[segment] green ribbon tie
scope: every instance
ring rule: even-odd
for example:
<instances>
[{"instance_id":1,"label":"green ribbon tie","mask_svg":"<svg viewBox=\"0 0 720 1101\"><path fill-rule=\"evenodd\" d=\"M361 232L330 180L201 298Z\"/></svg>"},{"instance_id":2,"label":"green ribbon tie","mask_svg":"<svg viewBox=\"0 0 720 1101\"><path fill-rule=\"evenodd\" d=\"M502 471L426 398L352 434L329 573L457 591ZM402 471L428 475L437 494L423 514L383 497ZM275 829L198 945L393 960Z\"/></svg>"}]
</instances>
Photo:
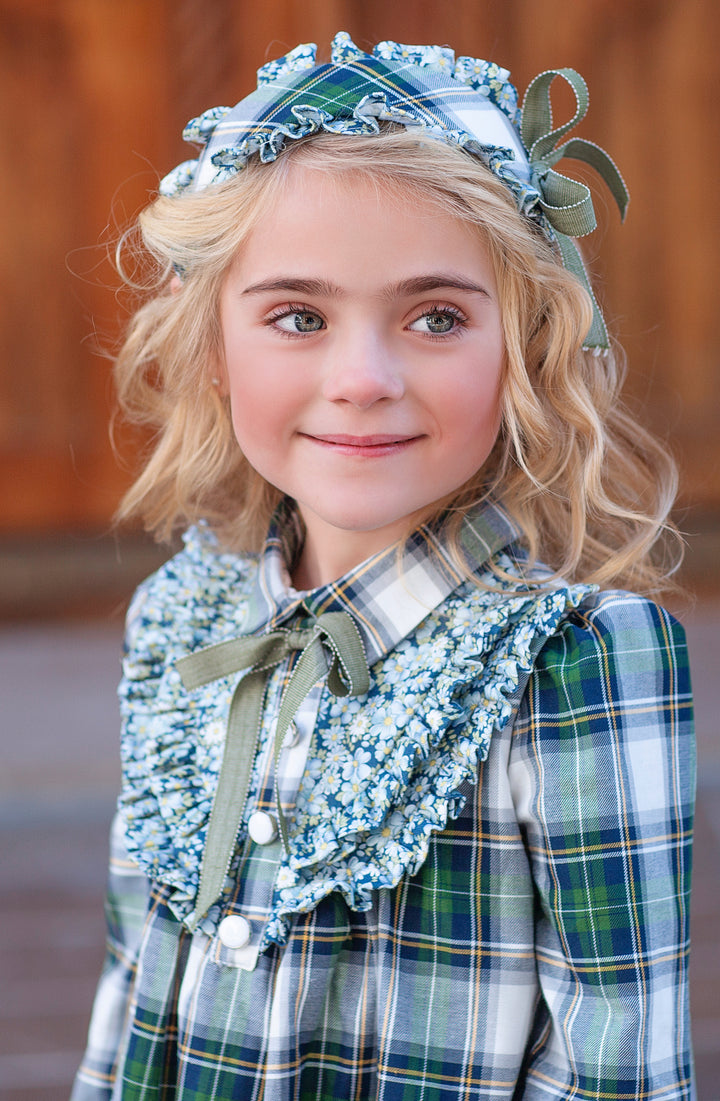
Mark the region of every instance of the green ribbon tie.
<instances>
[{"instance_id":1,"label":"green ribbon tie","mask_svg":"<svg viewBox=\"0 0 720 1101\"><path fill-rule=\"evenodd\" d=\"M589 100L587 87L582 77L574 69L562 68L542 72L529 85L523 101L521 121L521 136L527 149L532 172L532 182L541 195L540 206L555 233L564 266L576 276L589 294L593 303L593 319L584 343L586 347L609 348L608 333L578 248L572 239L590 233L597 225L590 191L587 185L556 172L553 166L564 157L581 161L591 166L606 183L624 220L629 198L627 188L615 163L601 147L577 137L556 145L586 114ZM558 76L567 81L575 94L576 108L574 116L566 124L553 128L550 94L552 82Z\"/></svg>"},{"instance_id":2,"label":"green ribbon tie","mask_svg":"<svg viewBox=\"0 0 720 1101\"><path fill-rule=\"evenodd\" d=\"M287 732L295 714L308 693L327 674L328 691L338 697L363 695L369 689L369 673L362 640L352 617L347 612L328 612L316 617L310 626L277 630L263 635L239 637L202 649L175 662L186 690L191 690L247 669L235 689L230 705L223 760L208 826L195 908L187 923L191 931L220 894L231 862L245 807L253 763L260 734L266 685L271 669L296 652L300 654L282 696L274 741L275 793L279 831L284 849L288 851L287 825L281 808L278 787L278 763Z\"/></svg>"}]
</instances>

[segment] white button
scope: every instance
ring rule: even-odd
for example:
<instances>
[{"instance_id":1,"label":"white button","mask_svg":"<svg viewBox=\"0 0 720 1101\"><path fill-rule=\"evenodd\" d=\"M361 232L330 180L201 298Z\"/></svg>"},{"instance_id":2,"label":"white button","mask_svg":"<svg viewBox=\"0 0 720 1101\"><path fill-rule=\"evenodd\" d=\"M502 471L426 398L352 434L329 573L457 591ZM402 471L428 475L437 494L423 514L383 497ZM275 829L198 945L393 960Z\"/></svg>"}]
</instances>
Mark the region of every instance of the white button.
<instances>
[{"instance_id":1,"label":"white button","mask_svg":"<svg viewBox=\"0 0 720 1101\"><path fill-rule=\"evenodd\" d=\"M276 821L270 814L260 811L256 811L250 817L248 823L248 831L251 838L254 842L260 845L266 845L274 841L278 833L278 829Z\"/></svg>"},{"instance_id":2,"label":"white button","mask_svg":"<svg viewBox=\"0 0 720 1101\"><path fill-rule=\"evenodd\" d=\"M249 923L244 917L237 915L232 915L224 918L220 923L218 929L219 938L226 947L232 949L239 949L248 944L251 936L251 928Z\"/></svg>"},{"instance_id":3,"label":"white button","mask_svg":"<svg viewBox=\"0 0 720 1101\"><path fill-rule=\"evenodd\" d=\"M297 745L300 738L300 734L295 722L291 721L283 740L283 748L291 748Z\"/></svg>"}]
</instances>

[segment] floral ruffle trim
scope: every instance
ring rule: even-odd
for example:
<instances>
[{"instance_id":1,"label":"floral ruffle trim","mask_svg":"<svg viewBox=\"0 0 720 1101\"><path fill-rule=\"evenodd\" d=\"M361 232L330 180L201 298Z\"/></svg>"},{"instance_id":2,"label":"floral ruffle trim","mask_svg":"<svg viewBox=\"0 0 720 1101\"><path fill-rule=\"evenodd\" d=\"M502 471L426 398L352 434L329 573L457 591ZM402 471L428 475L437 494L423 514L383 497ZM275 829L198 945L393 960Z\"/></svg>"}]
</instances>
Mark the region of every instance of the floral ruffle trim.
<instances>
[{"instance_id":1,"label":"floral ruffle trim","mask_svg":"<svg viewBox=\"0 0 720 1101\"><path fill-rule=\"evenodd\" d=\"M463 785L476 779L478 766L487 756L493 731L502 730L510 720L542 644L591 590L587 586L564 587L537 594L516 591L520 582L502 582L489 572L482 579L506 592L489 592L470 583L461 586L385 657L373 665L371 690L362 698L322 696L313 746L290 823L290 854L280 862L262 947L285 942L292 914L312 910L321 899L337 889L354 910L368 909L373 890L395 886L405 874L414 874L425 861L432 836L463 810ZM129 618L129 650L122 684L124 788L120 806L129 852L150 877L174 889L169 903L178 920L185 920L193 910L212 804L222 760L227 716L236 677L225 678L187 695L173 663L177 656L238 633L237 599L247 600L253 585L254 563L240 570L236 559L213 553L206 533L197 530L182 552L140 589ZM211 934L218 915L214 906L199 927ZM513 573L512 562L502 554L495 559L503 571ZM175 609L171 623L164 610Z\"/></svg>"},{"instance_id":2,"label":"floral ruffle trim","mask_svg":"<svg viewBox=\"0 0 720 1101\"><path fill-rule=\"evenodd\" d=\"M494 63L467 56L456 58L452 48L428 45L408 45L389 40L376 44L370 56L382 60L435 70L463 83L484 95L503 111L514 125L519 125L519 110L516 90L509 80L510 72ZM300 45L279 59L268 62L258 70L258 88L287 76L313 68L316 64L316 46L312 43ZM368 56L356 46L347 32L336 33L331 45L331 63L337 65L351 64Z\"/></svg>"},{"instance_id":3,"label":"floral ruffle trim","mask_svg":"<svg viewBox=\"0 0 720 1101\"><path fill-rule=\"evenodd\" d=\"M197 876L223 752L228 704L232 689L230 677L207 687L199 697L190 701L173 666L175 658L246 630L242 613L254 588L257 563L252 559L219 552L214 534L205 524L190 529L183 538L185 548L139 587L127 617L126 653L119 692L123 726L122 740L123 790L118 803L129 851L149 877L176 889L175 900L180 913L189 913L197 891Z\"/></svg>"},{"instance_id":4,"label":"floral ruffle trim","mask_svg":"<svg viewBox=\"0 0 720 1101\"><path fill-rule=\"evenodd\" d=\"M414 874L426 860L431 838L461 813L465 800L462 787L477 780L477 767L488 755L492 733L501 731L512 717L540 649L570 610L593 590L583 585L536 594L511 594L501 597L476 588L450 600L420 628L414 641L402 643L380 667L371 692L364 701L329 701L319 717L315 749L298 797L289 855L280 866L273 903L262 946L285 942L292 914L309 911L331 892L339 891L353 910L369 909L375 889L395 887L405 874ZM340 745L335 723L342 709L349 711ZM497 586L497 578L487 575L486 581ZM513 569L506 558L501 567Z\"/></svg>"},{"instance_id":5,"label":"floral ruffle trim","mask_svg":"<svg viewBox=\"0 0 720 1101\"><path fill-rule=\"evenodd\" d=\"M378 134L380 120L411 126L421 126L433 137L462 147L481 158L512 191L520 210L547 228L537 205L540 196L511 150L484 146L466 131L429 127L426 121L412 112L389 103L384 93L377 91L365 96L354 108L351 116L336 117L317 107L298 105L292 108L295 123L284 125L277 123L227 147L216 150L211 158L216 171L212 182L220 183L236 174L256 154L263 163L274 162L287 140L297 140L321 130L346 134ZM345 32L339 32L332 41L331 64L342 65L366 58L438 72L472 89L497 107L509 120L519 135L519 110L517 92L509 79L509 71L492 62L467 56L456 57L449 47L407 45L388 40L375 45L371 55L364 54ZM258 70L258 90L311 69L316 65L316 46L311 42L297 47L279 59L267 63ZM223 106L211 108L187 124L182 135L186 141L204 145L209 143L218 125L233 109ZM174 196L192 186L196 179L199 160L189 160L181 163L160 182L160 194ZM402 102L412 102L406 95Z\"/></svg>"}]
</instances>

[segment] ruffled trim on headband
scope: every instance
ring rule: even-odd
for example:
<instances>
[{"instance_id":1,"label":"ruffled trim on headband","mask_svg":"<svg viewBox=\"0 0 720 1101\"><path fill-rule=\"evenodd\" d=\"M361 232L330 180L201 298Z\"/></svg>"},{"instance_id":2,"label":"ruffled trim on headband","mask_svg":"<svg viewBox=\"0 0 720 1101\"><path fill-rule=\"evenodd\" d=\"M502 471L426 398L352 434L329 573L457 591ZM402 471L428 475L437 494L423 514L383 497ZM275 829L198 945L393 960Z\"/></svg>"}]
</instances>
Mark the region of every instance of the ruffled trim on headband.
<instances>
[{"instance_id":1,"label":"ruffled trim on headband","mask_svg":"<svg viewBox=\"0 0 720 1101\"><path fill-rule=\"evenodd\" d=\"M181 163L177 166L160 181L159 192L162 196L171 197L180 193L191 187L194 181L198 165L198 160L189 160Z\"/></svg>"},{"instance_id":2,"label":"ruffled trim on headband","mask_svg":"<svg viewBox=\"0 0 720 1101\"><path fill-rule=\"evenodd\" d=\"M316 63L316 52L317 48L315 43L308 43L299 45L282 57L269 61L257 70L257 88L273 82L291 73L305 71L314 67Z\"/></svg>"},{"instance_id":3,"label":"ruffled trim on headband","mask_svg":"<svg viewBox=\"0 0 720 1101\"><path fill-rule=\"evenodd\" d=\"M536 222L548 239L554 240L553 231L540 207L541 195L536 187L519 179L513 170L514 152L507 148L484 145L465 131L428 126L424 120L388 104L384 92L375 92L364 97L353 110L352 116L337 118L313 106L294 105L291 110L298 121L295 125L276 125L265 133L254 135L237 144L220 149L211 159L218 170L216 182L221 183L234 177L256 154L262 163L270 163L277 159L287 140L293 141L307 137L321 130L332 133L348 135L376 134L380 132L379 122L394 122L425 133L433 139L456 145L477 156L510 190L521 213Z\"/></svg>"},{"instance_id":4,"label":"ruffled trim on headband","mask_svg":"<svg viewBox=\"0 0 720 1101\"><path fill-rule=\"evenodd\" d=\"M297 140L311 135L321 129L331 133L348 134L376 134L380 132L379 121L392 122L424 131L434 139L464 146L483 157L488 164L489 154L496 154L505 162L514 158L512 150L484 146L465 131L428 126L426 122L409 111L388 104L386 94L378 91L366 95L353 110L350 116L336 117L321 109L310 105L295 105L291 109L297 122L293 124L275 124L264 132L252 136L239 143L218 150L212 157L212 163L229 177L244 167L251 156L258 154L263 163L274 161L283 148L286 139ZM216 182L222 182L222 173Z\"/></svg>"},{"instance_id":5,"label":"ruffled trim on headband","mask_svg":"<svg viewBox=\"0 0 720 1101\"><path fill-rule=\"evenodd\" d=\"M232 108L225 106L219 106L207 110L202 114L188 123L183 132L183 137L185 141L203 145L207 144L219 121L231 112Z\"/></svg>"},{"instance_id":6,"label":"ruffled trim on headband","mask_svg":"<svg viewBox=\"0 0 720 1101\"><path fill-rule=\"evenodd\" d=\"M190 186L197 188L226 181L245 166L249 157L257 154L262 162L274 161L285 144L322 130L345 134L376 134L381 121L395 122L464 149L478 157L509 189L520 212L534 223L556 249L559 260L578 280L593 300L593 317L582 347L609 351L609 336L575 239L592 232L597 222L588 185L555 169L564 157L589 164L605 182L623 218L630 196L616 164L602 148L582 138L566 136L585 116L588 105L587 85L575 70L567 68L545 70L530 83L520 112L507 69L466 55L456 60L453 50L438 46L411 46L389 41L378 44L370 55L359 50L344 31L334 38L331 65L315 67L315 44L306 44L260 69L258 90L235 107L226 122L227 108L215 108L189 123L185 136L209 145L194 168L188 161L161 181L160 193L171 196ZM553 118L551 88L557 77L567 83L576 97L573 117L557 126ZM350 86L360 95L374 84L377 89L354 104ZM324 77L328 77L328 95L322 95ZM441 108L444 96L448 100L447 112Z\"/></svg>"},{"instance_id":7,"label":"ruffled trim on headband","mask_svg":"<svg viewBox=\"0 0 720 1101\"><path fill-rule=\"evenodd\" d=\"M387 40L376 44L370 56L383 60L404 63L441 72L467 85L491 99L517 127L519 120L518 93L509 80L510 71L494 63L467 56L456 58L452 48L429 45L409 45ZM316 43L306 43L298 46L281 58L268 62L257 71L258 87L271 83L289 74L308 70L316 65ZM356 46L347 32L341 31L336 34L331 45L331 63L340 65L350 63L368 55ZM195 140L189 136L186 140Z\"/></svg>"},{"instance_id":8,"label":"ruffled trim on headband","mask_svg":"<svg viewBox=\"0 0 720 1101\"><path fill-rule=\"evenodd\" d=\"M382 94L370 94L355 107L352 118L337 118L310 106L299 106L292 111L298 121L294 126L275 125L265 133L218 151L211 160L220 171L215 182L221 182L245 166L249 158L257 153L264 164L275 160L286 139L295 140L311 135L321 129L342 134L369 134L379 132L378 120L395 122L408 126L424 126L433 137L463 146L480 155L494 172L496 160L512 160L512 152L483 147L463 132L429 128L410 112L389 108ZM517 91L509 80L510 72L494 63L467 56L457 58L450 47L408 45L387 40L375 46L370 56L381 60L414 65L443 73L468 86L487 98L509 118L514 127L518 130L519 114ZM291 74L306 71L316 64L316 43L301 44L279 59L266 63L257 71L257 87L262 87ZM213 107L188 123L183 133L184 140L203 145L207 144L217 125L232 109L227 107ZM163 178L159 188L161 195L172 196L192 186L198 162L186 161ZM334 64L350 63L367 55L354 44L347 32L339 32L332 41L331 60ZM511 187L522 210L534 208L538 194L534 188L522 184L508 172L501 177Z\"/></svg>"},{"instance_id":9,"label":"ruffled trim on headband","mask_svg":"<svg viewBox=\"0 0 720 1101\"><path fill-rule=\"evenodd\" d=\"M459 82L465 84L489 99L518 127L520 114L517 91L510 81L510 71L494 63L468 56L455 57L454 51L448 47L428 46L412 46L384 40L373 49L373 56L383 60L411 63L422 68L430 68L448 75Z\"/></svg>"}]
</instances>

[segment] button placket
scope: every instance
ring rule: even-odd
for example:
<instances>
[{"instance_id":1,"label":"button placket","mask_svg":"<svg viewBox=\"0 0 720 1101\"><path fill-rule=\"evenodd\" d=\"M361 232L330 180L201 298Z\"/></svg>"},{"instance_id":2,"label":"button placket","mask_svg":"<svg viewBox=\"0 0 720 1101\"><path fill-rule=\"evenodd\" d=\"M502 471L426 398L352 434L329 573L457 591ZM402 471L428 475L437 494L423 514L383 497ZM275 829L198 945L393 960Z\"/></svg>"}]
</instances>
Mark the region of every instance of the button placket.
<instances>
[{"instance_id":1,"label":"button placket","mask_svg":"<svg viewBox=\"0 0 720 1101\"><path fill-rule=\"evenodd\" d=\"M214 943L214 958L219 965L253 971L257 965L259 953L272 904L272 900L281 859L282 849L279 839L260 845L248 837L240 865L240 881L227 901L224 914L217 926Z\"/></svg>"},{"instance_id":2,"label":"button placket","mask_svg":"<svg viewBox=\"0 0 720 1101\"><path fill-rule=\"evenodd\" d=\"M278 750L273 737L277 726L273 722L263 733L260 744L261 759L256 766L256 788L250 795L250 809L254 803L256 809L245 818L246 842L237 873L240 880L235 889L228 883L224 916L217 926L212 956L218 965L250 971L256 969L260 949L271 910L277 876L282 860L282 852L276 808L277 793L271 780L271 755ZM280 795L292 805L307 756L323 686L318 685L308 693L297 717L288 726L280 754ZM220 935L224 920L239 917L250 924L250 940L242 947L233 947ZM269 686L264 714L265 718L277 711L285 680L281 666L274 673ZM286 788L288 765L290 761L290 783ZM233 925L223 927L232 930Z\"/></svg>"}]
</instances>

